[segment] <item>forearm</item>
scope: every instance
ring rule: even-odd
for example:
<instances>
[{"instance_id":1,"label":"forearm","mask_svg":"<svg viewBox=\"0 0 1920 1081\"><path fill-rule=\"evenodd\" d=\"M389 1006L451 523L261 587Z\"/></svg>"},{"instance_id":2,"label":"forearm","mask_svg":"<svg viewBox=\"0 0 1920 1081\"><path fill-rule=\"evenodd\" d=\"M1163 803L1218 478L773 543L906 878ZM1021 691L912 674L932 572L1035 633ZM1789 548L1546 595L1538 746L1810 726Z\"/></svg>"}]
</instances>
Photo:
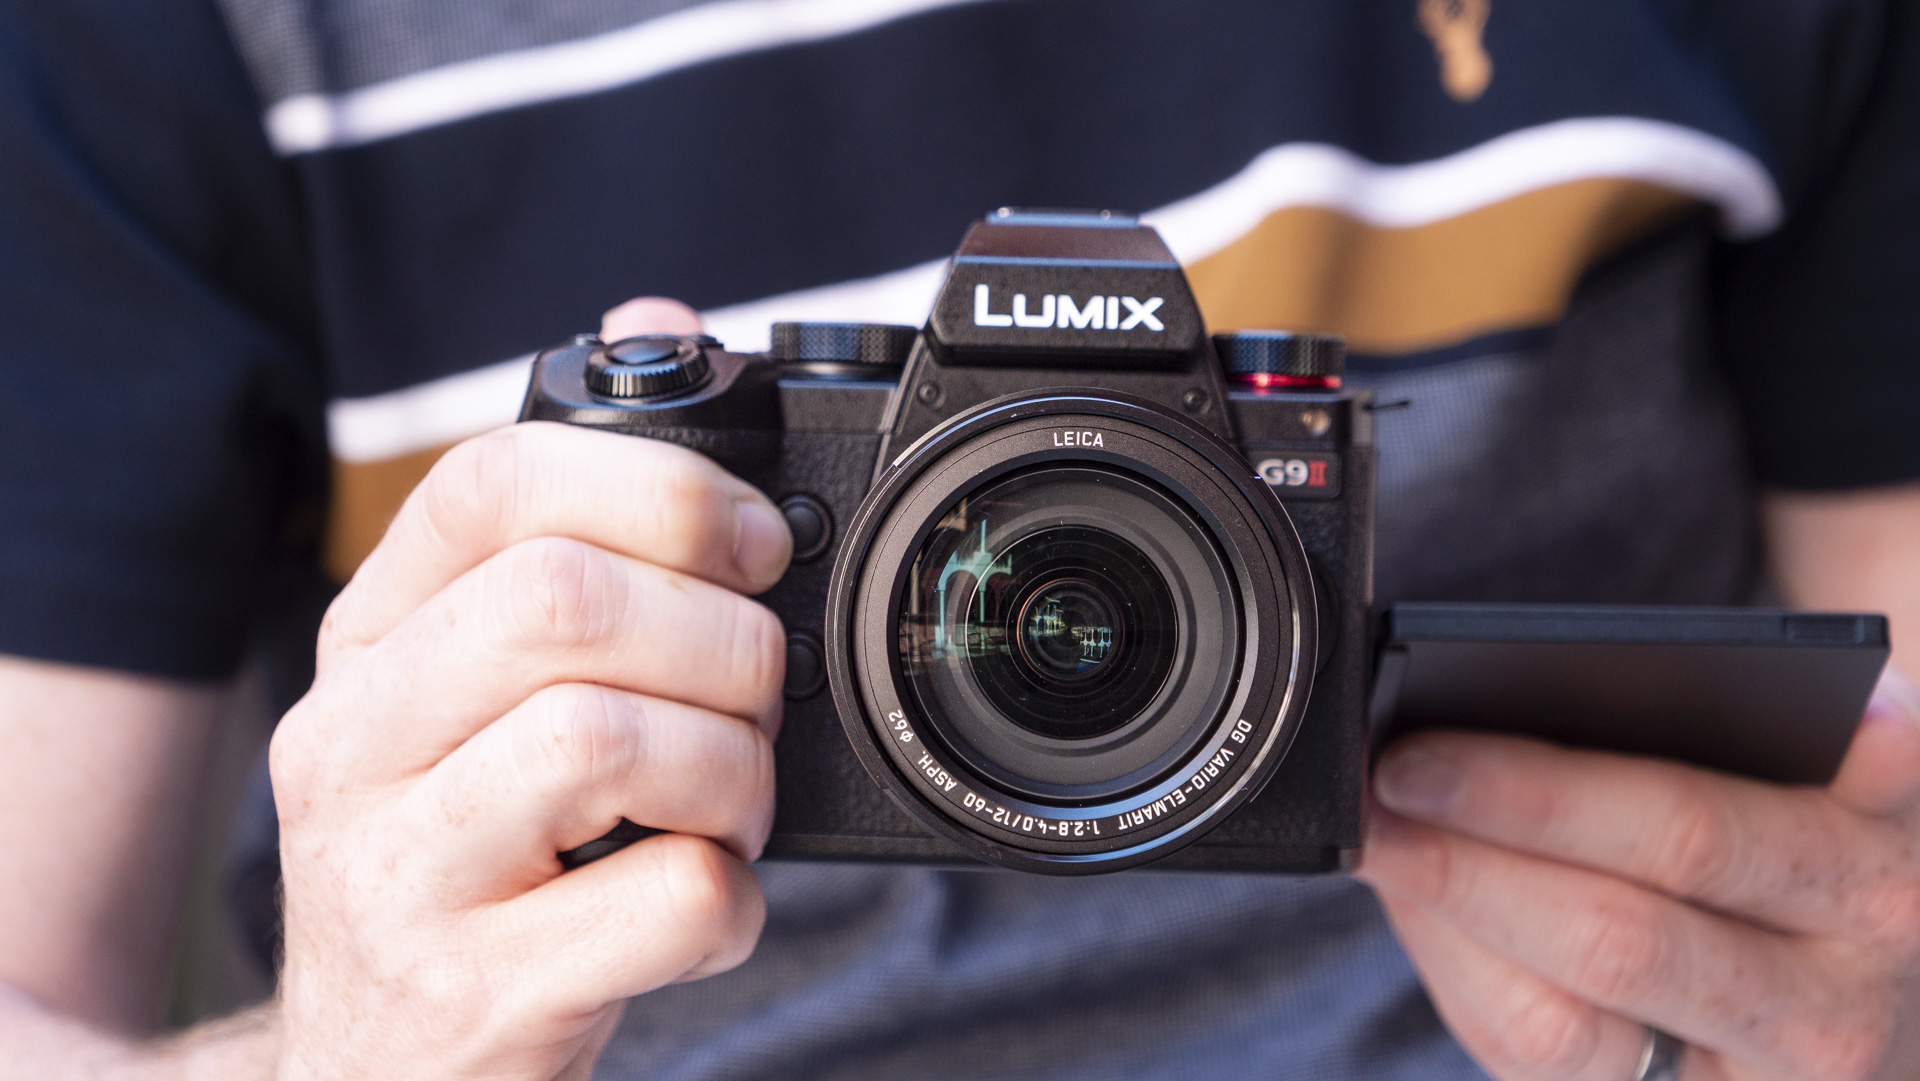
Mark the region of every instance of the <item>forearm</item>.
<instances>
[{"instance_id":1,"label":"forearm","mask_svg":"<svg viewBox=\"0 0 1920 1081\"><path fill-rule=\"evenodd\" d=\"M276 1007L270 1004L160 1040L136 1041L114 1036L51 1011L16 989L0 985L0 1081L266 1081L274 1076L279 1043Z\"/></svg>"},{"instance_id":2,"label":"forearm","mask_svg":"<svg viewBox=\"0 0 1920 1081\"><path fill-rule=\"evenodd\" d=\"M1763 502L1770 570L1789 602L1799 607L1885 612L1893 632L1894 664L1906 673L1920 675L1920 483L1832 493L1770 493Z\"/></svg>"},{"instance_id":3,"label":"forearm","mask_svg":"<svg viewBox=\"0 0 1920 1081\"><path fill-rule=\"evenodd\" d=\"M0 973L0 983L19 989L55 1012L136 1037L154 1030L191 856L201 790L221 689L9 657L0 659L0 779Z\"/></svg>"}]
</instances>

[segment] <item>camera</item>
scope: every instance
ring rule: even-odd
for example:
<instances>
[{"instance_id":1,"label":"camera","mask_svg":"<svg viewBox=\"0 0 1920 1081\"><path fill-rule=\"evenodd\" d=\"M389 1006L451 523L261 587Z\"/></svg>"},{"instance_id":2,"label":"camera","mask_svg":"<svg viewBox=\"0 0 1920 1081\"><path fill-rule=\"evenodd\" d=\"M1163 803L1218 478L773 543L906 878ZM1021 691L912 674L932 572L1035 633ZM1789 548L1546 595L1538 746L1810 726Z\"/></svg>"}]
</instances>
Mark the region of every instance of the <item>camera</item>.
<instances>
[{"instance_id":1,"label":"camera","mask_svg":"<svg viewBox=\"0 0 1920 1081\"><path fill-rule=\"evenodd\" d=\"M1181 268L1155 230L1124 214L1001 209L966 232L924 327L780 323L767 354L731 353L710 337L644 336L606 343L585 335L538 356L520 419L557 421L672 442L700 451L769 494L794 532L793 566L763 598L787 628L786 715L776 749L779 793L768 858L984 863L1031 872L1086 875L1137 867L1322 873L1351 868L1361 847L1368 741L1374 468L1369 399L1340 387L1345 354L1338 339L1266 331L1210 337Z\"/></svg>"}]
</instances>

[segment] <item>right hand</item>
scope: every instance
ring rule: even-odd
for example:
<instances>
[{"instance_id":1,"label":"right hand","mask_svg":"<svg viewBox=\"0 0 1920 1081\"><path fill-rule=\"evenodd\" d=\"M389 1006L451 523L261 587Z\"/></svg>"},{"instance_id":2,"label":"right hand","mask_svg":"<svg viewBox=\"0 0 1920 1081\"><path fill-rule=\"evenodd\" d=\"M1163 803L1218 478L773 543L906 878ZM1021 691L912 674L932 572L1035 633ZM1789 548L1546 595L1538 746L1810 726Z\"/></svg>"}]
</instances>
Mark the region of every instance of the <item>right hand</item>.
<instances>
[{"instance_id":1,"label":"right hand","mask_svg":"<svg viewBox=\"0 0 1920 1081\"><path fill-rule=\"evenodd\" d=\"M758 856L772 823L773 740L780 716L785 637L775 616L745 596L768 588L784 571L791 543L777 509L760 493L695 453L659 442L549 424L522 424L468 441L443 456L328 613L321 632L315 685L279 726L271 750L285 885L286 960L282 977L283 1079L585 1078L628 996L732 968L751 952L765 907L747 862ZM555 856L606 833L621 817L665 832L565 874ZM685 330L692 313L655 301L610 312L607 334Z\"/></svg>"}]
</instances>

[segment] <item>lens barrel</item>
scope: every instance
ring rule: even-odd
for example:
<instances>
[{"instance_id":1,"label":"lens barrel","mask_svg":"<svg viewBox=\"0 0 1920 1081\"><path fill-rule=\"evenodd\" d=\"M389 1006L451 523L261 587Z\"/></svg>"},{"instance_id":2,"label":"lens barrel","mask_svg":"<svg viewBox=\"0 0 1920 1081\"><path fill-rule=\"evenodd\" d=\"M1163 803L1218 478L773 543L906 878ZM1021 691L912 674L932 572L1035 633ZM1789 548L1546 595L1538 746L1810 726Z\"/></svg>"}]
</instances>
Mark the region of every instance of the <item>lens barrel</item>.
<instances>
[{"instance_id":1,"label":"lens barrel","mask_svg":"<svg viewBox=\"0 0 1920 1081\"><path fill-rule=\"evenodd\" d=\"M929 827L998 865L1061 874L1104 872L1158 858L1196 839L1260 789L1286 751L1306 705L1317 633L1311 575L1287 514L1235 447L1153 404L1116 394L1071 391L991 403L955 419L916 445L884 472L850 525L831 579L828 616L829 678L847 735L869 773Z\"/></svg>"}]
</instances>

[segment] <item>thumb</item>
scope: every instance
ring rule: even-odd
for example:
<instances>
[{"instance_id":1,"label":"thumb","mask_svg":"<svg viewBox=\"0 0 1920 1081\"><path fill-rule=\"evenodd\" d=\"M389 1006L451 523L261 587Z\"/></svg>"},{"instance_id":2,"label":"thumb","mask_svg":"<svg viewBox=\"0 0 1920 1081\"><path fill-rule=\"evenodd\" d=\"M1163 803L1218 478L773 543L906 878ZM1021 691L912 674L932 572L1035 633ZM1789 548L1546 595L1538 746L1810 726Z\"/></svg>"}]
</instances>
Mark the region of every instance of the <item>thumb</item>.
<instances>
[{"instance_id":1,"label":"thumb","mask_svg":"<svg viewBox=\"0 0 1920 1081\"><path fill-rule=\"evenodd\" d=\"M1904 811L1920 801L1920 690L1900 672L1890 667L1883 674L1830 791L1843 804L1870 815L1888 815Z\"/></svg>"},{"instance_id":2,"label":"thumb","mask_svg":"<svg viewBox=\"0 0 1920 1081\"><path fill-rule=\"evenodd\" d=\"M633 336L651 334L699 334L703 329L699 315L687 305L671 299L659 297L642 297L630 300L606 312L602 319L601 340L611 342Z\"/></svg>"}]
</instances>

